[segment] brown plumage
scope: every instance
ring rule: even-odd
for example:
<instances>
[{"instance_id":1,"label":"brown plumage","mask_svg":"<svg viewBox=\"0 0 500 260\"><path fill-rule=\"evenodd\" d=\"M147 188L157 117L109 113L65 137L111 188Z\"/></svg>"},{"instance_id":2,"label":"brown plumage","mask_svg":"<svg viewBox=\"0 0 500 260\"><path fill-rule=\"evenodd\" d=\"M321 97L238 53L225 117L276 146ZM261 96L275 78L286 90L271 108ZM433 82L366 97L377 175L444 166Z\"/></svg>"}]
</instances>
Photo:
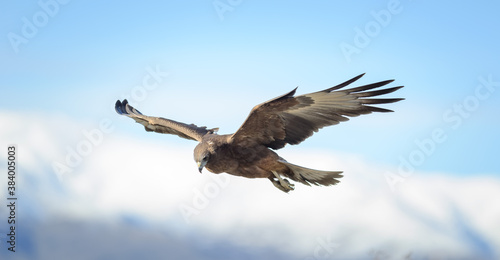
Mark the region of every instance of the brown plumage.
<instances>
[{"instance_id":1,"label":"brown plumage","mask_svg":"<svg viewBox=\"0 0 500 260\"><path fill-rule=\"evenodd\" d=\"M129 117L144 126L146 130L161 133L174 134L186 139L195 140L199 142L194 151L194 158L198 165L200 173L204 167L215 174L225 172L233 175L251 178L268 178L280 190L287 192L294 189L294 185L282 176L307 185L336 185L342 176L340 171L322 171L310 169L289 163L270 149L281 149L287 144L299 144L321 128L349 120L348 117L353 117L374 112L392 112L392 110L372 106L370 105L391 103L403 100L402 98L371 98L396 91L403 86L372 90L383 86L394 81L389 80L348 89L341 89L362 77L364 73L343 83L325 90L294 97L297 88L288 93L258 105L254 107L245 121L234 134L220 135L216 133L219 128L209 129L191 124L190 125L159 117L146 116L128 104L127 100L116 102L115 108L118 113Z\"/></svg>"}]
</instances>

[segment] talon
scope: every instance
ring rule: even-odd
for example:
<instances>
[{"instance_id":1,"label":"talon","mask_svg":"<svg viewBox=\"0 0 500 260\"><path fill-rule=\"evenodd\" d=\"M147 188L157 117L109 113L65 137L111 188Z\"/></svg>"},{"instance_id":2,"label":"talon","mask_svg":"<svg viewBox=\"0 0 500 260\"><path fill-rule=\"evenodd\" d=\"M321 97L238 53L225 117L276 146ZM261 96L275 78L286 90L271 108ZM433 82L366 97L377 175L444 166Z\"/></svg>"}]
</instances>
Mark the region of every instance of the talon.
<instances>
[{"instance_id":1,"label":"talon","mask_svg":"<svg viewBox=\"0 0 500 260\"><path fill-rule=\"evenodd\" d=\"M288 193L290 190L285 189L277 180L273 180L275 181L272 180L272 182L275 187L282 191L286 193Z\"/></svg>"},{"instance_id":2,"label":"talon","mask_svg":"<svg viewBox=\"0 0 500 260\"><path fill-rule=\"evenodd\" d=\"M276 181L273 177L273 179L270 178L273 184L279 189L287 193L292 190L294 190L294 184L292 184L286 179L281 178L281 177L277 172L273 171L272 170L273 175L278 179Z\"/></svg>"},{"instance_id":3,"label":"talon","mask_svg":"<svg viewBox=\"0 0 500 260\"><path fill-rule=\"evenodd\" d=\"M296 186L294 184L290 183L288 179L283 179L287 184L291 190L294 190L294 186Z\"/></svg>"}]
</instances>

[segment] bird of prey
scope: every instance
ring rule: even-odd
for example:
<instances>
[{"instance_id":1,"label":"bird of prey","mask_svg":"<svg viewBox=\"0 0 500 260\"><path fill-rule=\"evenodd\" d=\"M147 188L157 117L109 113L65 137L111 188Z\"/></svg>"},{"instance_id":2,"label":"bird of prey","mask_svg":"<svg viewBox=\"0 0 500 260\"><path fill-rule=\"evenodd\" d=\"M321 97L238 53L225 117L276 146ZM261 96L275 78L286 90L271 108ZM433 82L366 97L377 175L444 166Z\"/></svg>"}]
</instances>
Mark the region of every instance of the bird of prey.
<instances>
[{"instance_id":1,"label":"bird of prey","mask_svg":"<svg viewBox=\"0 0 500 260\"><path fill-rule=\"evenodd\" d=\"M349 120L348 117L353 117L374 112L393 112L387 109L370 105L391 103L403 100L402 98L371 98L394 92L404 86L400 86L382 89L377 89L395 80L388 80L352 88L343 89L360 78L365 74L361 74L345 82L330 88L317 92L295 96L296 88L285 94L258 105L253 108L245 121L235 133L221 135L217 134L218 128L209 129L192 124L187 124L164 118L158 117L146 116L128 104L126 98L122 103L118 100L115 105L115 109L118 114L128 116L144 126L146 131L153 131L159 133L173 134L183 138L197 141L198 145L194 148L194 158L201 174L203 168L217 174L225 172L232 175L250 178L267 178L279 189L284 192L294 191L294 185L288 179L310 186L311 184L328 186L338 184L342 171L323 171L310 169L290 163L278 155L274 150L281 149L287 144L295 145L300 143L323 127L333 125Z\"/></svg>"}]
</instances>

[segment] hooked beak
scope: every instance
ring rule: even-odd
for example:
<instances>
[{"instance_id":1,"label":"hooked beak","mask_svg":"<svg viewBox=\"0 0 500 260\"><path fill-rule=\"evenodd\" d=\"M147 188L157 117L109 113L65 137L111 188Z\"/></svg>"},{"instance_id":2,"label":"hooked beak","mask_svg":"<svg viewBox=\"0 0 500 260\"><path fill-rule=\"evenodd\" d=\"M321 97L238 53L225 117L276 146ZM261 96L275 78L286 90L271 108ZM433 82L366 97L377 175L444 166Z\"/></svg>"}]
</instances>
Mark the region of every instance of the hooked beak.
<instances>
[{"instance_id":1,"label":"hooked beak","mask_svg":"<svg viewBox=\"0 0 500 260\"><path fill-rule=\"evenodd\" d=\"M206 164L206 161L202 161L197 163L198 167L200 173L202 173L202 171Z\"/></svg>"}]
</instances>

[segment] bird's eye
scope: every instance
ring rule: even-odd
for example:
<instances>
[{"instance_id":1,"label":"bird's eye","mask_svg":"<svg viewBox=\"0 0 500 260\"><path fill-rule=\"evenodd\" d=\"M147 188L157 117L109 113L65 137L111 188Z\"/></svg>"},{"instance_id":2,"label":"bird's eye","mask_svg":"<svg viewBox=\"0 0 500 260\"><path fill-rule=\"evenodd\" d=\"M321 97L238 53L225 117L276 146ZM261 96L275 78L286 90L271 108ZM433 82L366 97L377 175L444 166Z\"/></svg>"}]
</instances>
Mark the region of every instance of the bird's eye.
<instances>
[{"instance_id":1,"label":"bird's eye","mask_svg":"<svg viewBox=\"0 0 500 260\"><path fill-rule=\"evenodd\" d=\"M206 155L203 157L203 161L207 161L208 159L208 155Z\"/></svg>"}]
</instances>

